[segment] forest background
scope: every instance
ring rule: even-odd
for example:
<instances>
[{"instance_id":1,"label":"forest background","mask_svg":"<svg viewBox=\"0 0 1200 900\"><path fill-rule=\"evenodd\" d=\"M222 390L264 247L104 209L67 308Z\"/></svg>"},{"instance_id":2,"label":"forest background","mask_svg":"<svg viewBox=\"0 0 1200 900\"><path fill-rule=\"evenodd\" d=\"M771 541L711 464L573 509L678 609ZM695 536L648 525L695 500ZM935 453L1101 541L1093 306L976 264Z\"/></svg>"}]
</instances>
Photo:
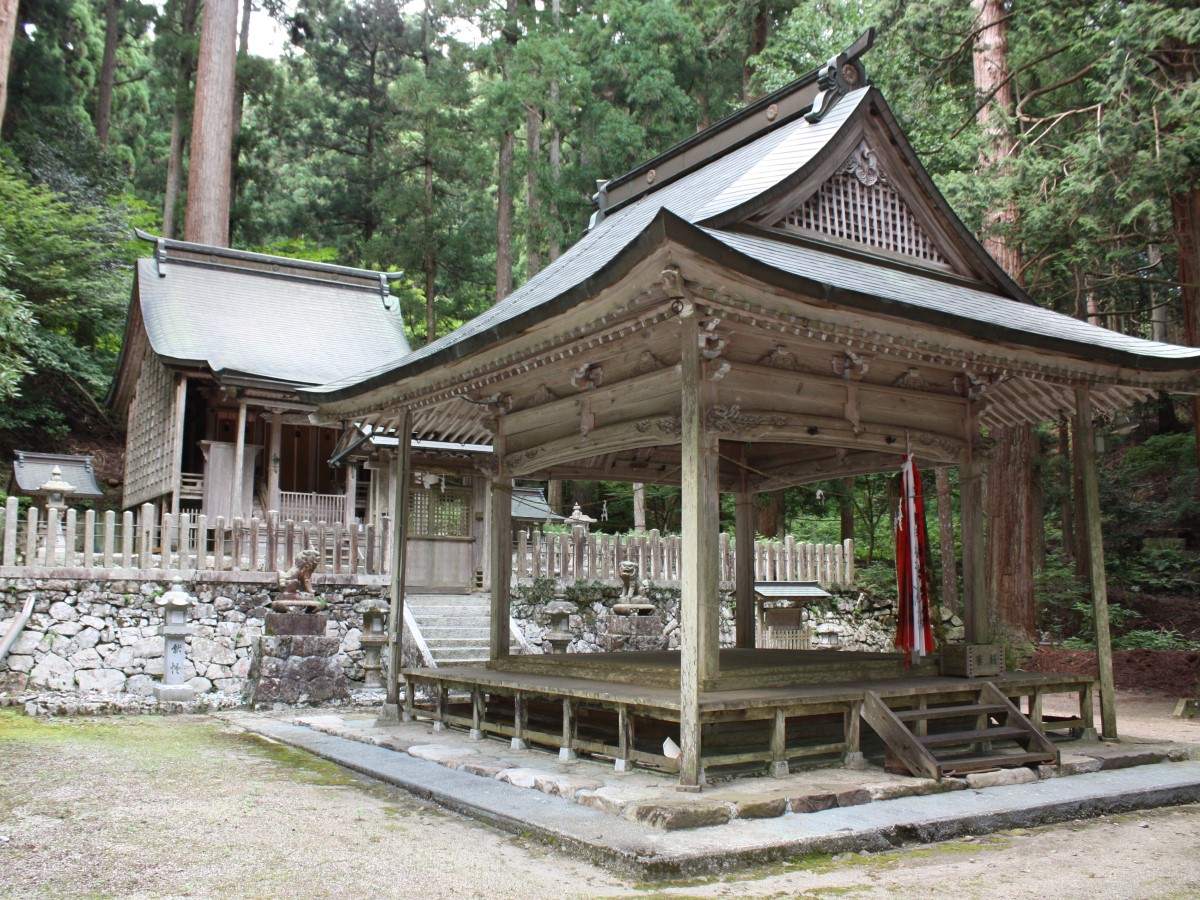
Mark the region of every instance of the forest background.
<instances>
[{"instance_id":1,"label":"forest background","mask_svg":"<svg viewBox=\"0 0 1200 900\"><path fill-rule=\"evenodd\" d=\"M722 0L415 0L241 0L232 131L229 242L235 247L406 273L395 286L414 346L442 335L504 296L575 241L586 227L596 186L819 64L872 25L880 34L865 62L930 173L957 212L1040 304L1131 335L1196 345L1200 263L1200 11L1189 0ZM120 347L137 244L132 227L182 238L197 59L205 10L202 0L0 0L0 467L16 449L86 449L120 477L121 428L103 405ZM1130 612L1120 633L1132 645L1191 647L1200 630L1196 549L1200 544L1195 403L1165 395L1102 425L1105 534L1114 598ZM1088 637L1068 421L1014 437L1000 436L989 492L989 528L1023 528L1038 617L1017 612L1010 623L1027 638L1041 632ZM889 478L873 476L797 488L760 498L759 533L823 540L855 535L863 563L891 554ZM954 471L931 473L935 583L950 606L958 594L952 562L957 502ZM609 531L633 525L629 485L568 484L563 503L578 502ZM250 25L268 16L289 36L277 58L248 53ZM646 524L666 530L678 528L678 492L650 487ZM1032 479L1029 508L1001 509L1012 478ZM1158 595L1176 612L1148 617L1145 597ZM990 561L993 584L1009 579L1004 560Z\"/></svg>"}]
</instances>

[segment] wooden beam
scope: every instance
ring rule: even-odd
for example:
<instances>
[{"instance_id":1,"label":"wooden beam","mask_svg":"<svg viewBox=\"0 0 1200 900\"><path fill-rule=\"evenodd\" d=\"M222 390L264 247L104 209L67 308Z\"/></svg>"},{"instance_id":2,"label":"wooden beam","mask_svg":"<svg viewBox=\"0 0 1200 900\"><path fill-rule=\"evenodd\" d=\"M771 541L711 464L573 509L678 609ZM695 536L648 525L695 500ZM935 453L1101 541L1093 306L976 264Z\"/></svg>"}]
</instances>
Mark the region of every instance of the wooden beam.
<instances>
[{"instance_id":1,"label":"wooden beam","mask_svg":"<svg viewBox=\"0 0 1200 900\"><path fill-rule=\"evenodd\" d=\"M755 622L754 569L755 506L753 493L743 491L735 494L735 559L736 647L751 648L756 647Z\"/></svg>"},{"instance_id":2,"label":"wooden beam","mask_svg":"<svg viewBox=\"0 0 1200 900\"><path fill-rule=\"evenodd\" d=\"M1099 676L1102 734L1105 739L1114 740L1118 738L1113 674L1111 641L1096 461L1095 437L1092 421L1092 408L1089 389L1086 385L1076 389L1076 411L1079 448L1078 456L1082 486L1084 519L1087 541L1092 605Z\"/></svg>"},{"instance_id":3,"label":"wooden beam","mask_svg":"<svg viewBox=\"0 0 1200 900\"><path fill-rule=\"evenodd\" d=\"M387 640L387 689L385 702L379 718L380 723L387 724L399 721L399 682L402 659L403 635L403 610L405 589L407 538L409 511L409 490L399 490L396 497L397 505L392 533L392 563L389 582L390 598ZM411 413L407 411L402 415L398 433L399 443L393 464L393 474L397 484L407 486L410 477L411 457ZM406 681L405 720L411 720L413 684ZM352 571L356 561L351 558L350 564Z\"/></svg>"}]
</instances>

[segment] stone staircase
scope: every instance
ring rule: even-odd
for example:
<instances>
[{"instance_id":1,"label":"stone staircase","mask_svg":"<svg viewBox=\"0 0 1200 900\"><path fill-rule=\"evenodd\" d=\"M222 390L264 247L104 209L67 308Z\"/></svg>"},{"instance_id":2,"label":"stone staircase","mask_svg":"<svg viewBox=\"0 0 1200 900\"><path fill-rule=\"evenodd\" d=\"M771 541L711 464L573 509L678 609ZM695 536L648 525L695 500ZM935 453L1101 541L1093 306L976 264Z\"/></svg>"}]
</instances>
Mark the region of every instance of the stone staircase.
<instances>
[{"instance_id":1,"label":"stone staircase","mask_svg":"<svg viewBox=\"0 0 1200 900\"><path fill-rule=\"evenodd\" d=\"M489 657L489 594L482 592L470 594L409 594L404 601L437 666L483 665Z\"/></svg>"}]
</instances>

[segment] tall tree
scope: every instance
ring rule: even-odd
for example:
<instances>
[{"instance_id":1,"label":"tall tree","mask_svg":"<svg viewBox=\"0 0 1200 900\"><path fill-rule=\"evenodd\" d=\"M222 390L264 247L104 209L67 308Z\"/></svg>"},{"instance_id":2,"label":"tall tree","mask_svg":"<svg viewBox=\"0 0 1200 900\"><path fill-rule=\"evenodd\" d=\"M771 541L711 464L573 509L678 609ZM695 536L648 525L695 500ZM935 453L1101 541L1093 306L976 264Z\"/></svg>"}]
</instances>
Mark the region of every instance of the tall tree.
<instances>
[{"instance_id":1,"label":"tall tree","mask_svg":"<svg viewBox=\"0 0 1200 900\"><path fill-rule=\"evenodd\" d=\"M232 155L232 131L235 90L238 0L206 0L197 65L195 100L192 127L185 234L189 241L221 246L228 246Z\"/></svg>"},{"instance_id":2,"label":"tall tree","mask_svg":"<svg viewBox=\"0 0 1200 900\"><path fill-rule=\"evenodd\" d=\"M122 0L106 0L106 29L102 65L98 85L96 120L96 129L97 139L102 147L108 147L113 97L115 87L117 60L117 51L121 35L121 22Z\"/></svg>"},{"instance_id":3,"label":"tall tree","mask_svg":"<svg viewBox=\"0 0 1200 900\"><path fill-rule=\"evenodd\" d=\"M8 89L12 50L17 25L19 0L0 0L0 129L3 125L7 104Z\"/></svg>"},{"instance_id":4,"label":"tall tree","mask_svg":"<svg viewBox=\"0 0 1200 900\"><path fill-rule=\"evenodd\" d=\"M987 498L988 516L988 581L1000 625L1021 636L1032 637L1036 628L1033 576L1037 542L1041 540L1042 522L1034 520L1033 493L1034 434L1030 424L997 429L988 470ZM979 159L979 171L1003 185L1018 145L1011 128L1015 108L1014 78L1009 63L1007 13L1002 0L971 0L977 19L973 45L974 79L979 101L975 119L984 138ZM1022 259L1016 231L1017 211L1015 199L1002 190L993 196L984 214L982 237L985 248L1015 280L1022 281Z\"/></svg>"},{"instance_id":5,"label":"tall tree","mask_svg":"<svg viewBox=\"0 0 1200 900\"><path fill-rule=\"evenodd\" d=\"M168 238L176 238L176 217L183 176L185 135L190 119L190 111L193 94L191 81L198 49L194 40L197 22L198 0L182 0L179 15L178 32L169 27L163 28L167 23L160 19L159 30L173 36L169 55L174 72L171 121L163 201L162 234Z\"/></svg>"}]
</instances>

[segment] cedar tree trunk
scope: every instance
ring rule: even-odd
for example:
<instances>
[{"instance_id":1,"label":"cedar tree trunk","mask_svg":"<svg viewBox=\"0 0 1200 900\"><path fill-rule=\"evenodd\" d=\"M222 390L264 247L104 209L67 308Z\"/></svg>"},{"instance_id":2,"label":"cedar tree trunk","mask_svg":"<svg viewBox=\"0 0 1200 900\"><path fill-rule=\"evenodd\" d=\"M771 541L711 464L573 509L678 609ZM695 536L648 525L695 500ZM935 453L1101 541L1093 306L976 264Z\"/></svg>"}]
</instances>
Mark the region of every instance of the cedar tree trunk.
<instances>
[{"instance_id":1,"label":"cedar tree trunk","mask_svg":"<svg viewBox=\"0 0 1200 900\"><path fill-rule=\"evenodd\" d=\"M238 0L206 0L197 67L195 103L193 113L185 236L188 241L228 247L232 152L233 107L235 96Z\"/></svg>"}]
</instances>

